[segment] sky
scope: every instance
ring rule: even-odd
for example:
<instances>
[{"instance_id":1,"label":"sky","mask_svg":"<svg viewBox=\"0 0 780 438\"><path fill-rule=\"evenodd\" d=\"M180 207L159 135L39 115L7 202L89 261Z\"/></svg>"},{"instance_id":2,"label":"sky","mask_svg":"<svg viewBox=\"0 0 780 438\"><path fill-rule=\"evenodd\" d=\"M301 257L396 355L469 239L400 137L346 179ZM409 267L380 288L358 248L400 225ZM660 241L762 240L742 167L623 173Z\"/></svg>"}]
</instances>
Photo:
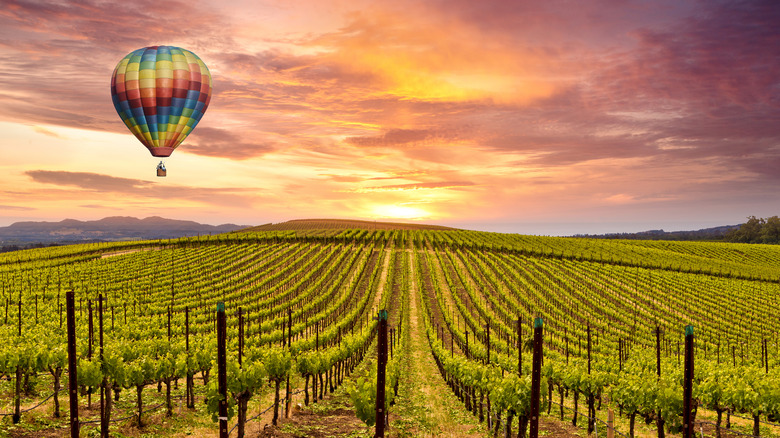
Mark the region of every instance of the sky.
<instances>
[{"instance_id":1,"label":"sky","mask_svg":"<svg viewBox=\"0 0 780 438\"><path fill-rule=\"evenodd\" d=\"M310 0L99 1L0 0L0 227L19 221L161 216L213 224L230 223L253 225L307 218L342 218L429 223L481 230L546 235L697 229L744 222L747 216L767 217L780 214L780 3L775 0L728 1L710 0L559 0L537 1L408 0L376 1ZM131 135L111 105L110 77L117 62L134 49L155 45L179 46L195 52L208 66L213 77L213 94L207 112L193 132L166 162L168 177L155 177L156 159Z\"/></svg>"}]
</instances>

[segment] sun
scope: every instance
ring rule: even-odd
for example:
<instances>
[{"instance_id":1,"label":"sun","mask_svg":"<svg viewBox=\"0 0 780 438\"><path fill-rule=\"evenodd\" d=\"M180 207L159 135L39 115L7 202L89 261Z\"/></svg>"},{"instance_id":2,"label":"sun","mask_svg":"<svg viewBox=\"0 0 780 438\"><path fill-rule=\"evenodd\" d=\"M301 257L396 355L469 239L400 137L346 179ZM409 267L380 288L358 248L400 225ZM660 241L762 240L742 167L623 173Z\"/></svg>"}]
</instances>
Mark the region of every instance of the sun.
<instances>
[{"instance_id":1,"label":"sun","mask_svg":"<svg viewBox=\"0 0 780 438\"><path fill-rule=\"evenodd\" d=\"M430 213L423 209L405 205L392 204L386 205L378 205L373 208L372 215L377 218L409 219L411 220L418 219L424 219L430 217Z\"/></svg>"}]
</instances>

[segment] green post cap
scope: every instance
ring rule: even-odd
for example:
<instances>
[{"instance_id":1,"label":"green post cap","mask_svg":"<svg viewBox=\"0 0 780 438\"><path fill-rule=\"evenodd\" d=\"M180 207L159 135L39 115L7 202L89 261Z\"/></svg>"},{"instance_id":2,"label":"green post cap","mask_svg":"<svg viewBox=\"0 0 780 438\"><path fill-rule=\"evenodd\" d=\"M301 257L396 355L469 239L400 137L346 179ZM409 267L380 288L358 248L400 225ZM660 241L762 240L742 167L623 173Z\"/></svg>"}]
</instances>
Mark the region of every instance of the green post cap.
<instances>
[{"instance_id":1,"label":"green post cap","mask_svg":"<svg viewBox=\"0 0 780 438\"><path fill-rule=\"evenodd\" d=\"M220 312L224 312L225 310L225 306L224 302L218 302L217 305L217 311Z\"/></svg>"},{"instance_id":2,"label":"green post cap","mask_svg":"<svg viewBox=\"0 0 780 438\"><path fill-rule=\"evenodd\" d=\"M694 330L692 325L687 325L685 328L685 336L693 336L694 334Z\"/></svg>"},{"instance_id":3,"label":"green post cap","mask_svg":"<svg viewBox=\"0 0 780 438\"><path fill-rule=\"evenodd\" d=\"M540 317L536 317L534 323L534 328L539 328L543 327L543 319Z\"/></svg>"},{"instance_id":4,"label":"green post cap","mask_svg":"<svg viewBox=\"0 0 780 438\"><path fill-rule=\"evenodd\" d=\"M388 314L387 310L383 309L381 310L379 310L378 315L379 320L387 320L388 316Z\"/></svg>"}]
</instances>

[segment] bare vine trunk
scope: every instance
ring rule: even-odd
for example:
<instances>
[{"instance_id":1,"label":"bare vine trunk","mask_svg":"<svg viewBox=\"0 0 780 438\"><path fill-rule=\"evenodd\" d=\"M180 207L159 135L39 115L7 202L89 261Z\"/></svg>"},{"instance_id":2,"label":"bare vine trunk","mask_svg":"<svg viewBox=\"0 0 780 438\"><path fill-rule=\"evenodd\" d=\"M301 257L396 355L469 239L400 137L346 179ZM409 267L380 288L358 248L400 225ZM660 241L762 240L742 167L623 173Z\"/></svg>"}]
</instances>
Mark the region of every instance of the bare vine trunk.
<instances>
[{"instance_id":1,"label":"bare vine trunk","mask_svg":"<svg viewBox=\"0 0 780 438\"><path fill-rule=\"evenodd\" d=\"M512 438L511 429L511 428L515 413L512 409L507 412L507 417L505 429L505 434L504 438Z\"/></svg>"},{"instance_id":2,"label":"bare vine trunk","mask_svg":"<svg viewBox=\"0 0 780 438\"><path fill-rule=\"evenodd\" d=\"M173 413L172 411L171 392L171 382L170 378L165 379L166 391L166 416L171 417Z\"/></svg>"},{"instance_id":3,"label":"bare vine trunk","mask_svg":"<svg viewBox=\"0 0 780 438\"><path fill-rule=\"evenodd\" d=\"M575 389L574 394L574 408L572 420L572 424L573 426L577 426L578 409L579 391Z\"/></svg>"},{"instance_id":4,"label":"bare vine trunk","mask_svg":"<svg viewBox=\"0 0 780 438\"><path fill-rule=\"evenodd\" d=\"M304 386L305 397L304 402L305 400L305 406L309 406L309 382L310 376L307 374L305 377L305 388Z\"/></svg>"},{"instance_id":5,"label":"bare vine trunk","mask_svg":"<svg viewBox=\"0 0 780 438\"><path fill-rule=\"evenodd\" d=\"M563 405L564 397L564 392L563 388L559 386L558 393L559 391L559 395L560 417L560 421L564 421L564 403Z\"/></svg>"},{"instance_id":6,"label":"bare vine trunk","mask_svg":"<svg viewBox=\"0 0 780 438\"><path fill-rule=\"evenodd\" d=\"M278 425L279 410L280 398L280 387L281 381L276 379L275 384L275 391L274 408L274 412L272 422L273 425L276 426Z\"/></svg>"},{"instance_id":7,"label":"bare vine trunk","mask_svg":"<svg viewBox=\"0 0 780 438\"><path fill-rule=\"evenodd\" d=\"M238 418L237 429L237 438L244 438L245 434L245 430L247 415L248 403L251 397L251 393L246 392L242 392L237 398L237 414Z\"/></svg>"},{"instance_id":8,"label":"bare vine trunk","mask_svg":"<svg viewBox=\"0 0 780 438\"><path fill-rule=\"evenodd\" d=\"M20 420L21 413L20 404L22 381L22 371L21 366L17 366L16 371L15 389L14 396L14 412L12 418L12 424L18 424Z\"/></svg>"},{"instance_id":9,"label":"bare vine trunk","mask_svg":"<svg viewBox=\"0 0 780 438\"><path fill-rule=\"evenodd\" d=\"M110 385L105 377L101 385L103 409L103 414L101 418L101 438L109 438L109 427L111 415L112 399L111 394L111 390L113 385Z\"/></svg>"},{"instance_id":10,"label":"bare vine trunk","mask_svg":"<svg viewBox=\"0 0 780 438\"><path fill-rule=\"evenodd\" d=\"M62 372L62 367L57 367L52 373L54 380L54 412L53 414L54 418L60 418L59 392L61 388L61 384L60 380Z\"/></svg>"},{"instance_id":11,"label":"bare vine trunk","mask_svg":"<svg viewBox=\"0 0 780 438\"><path fill-rule=\"evenodd\" d=\"M188 372L186 379L186 390L187 408L195 408L194 384L194 374Z\"/></svg>"},{"instance_id":12,"label":"bare vine trunk","mask_svg":"<svg viewBox=\"0 0 780 438\"><path fill-rule=\"evenodd\" d=\"M721 438L721 427L723 410L719 409L716 410L717 415L716 426L716 438Z\"/></svg>"},{"instance_id":13,"label":"bare vine trunk","mask_svg":"<svg viewBox=\"0 0 780 438\"><path fill-rule=\"evenodd\" d=\"M595 395L591 394L587 396L588 410L588 424L587 429L589 434L593 433L594 429L595 413L595 401L594 396Z\"/></svg>"},{"instance_id":14,"label":"bare vine trunk","mask_svg":"<svg viewBox=\"0 0 780 438\"><path fill-rule=\"evenodd\" d=\"M142 417L143 409L143 403L142 394L144 385L136 385L137 407L138 411L137 424L139 429L143 427Z\"/></svg>"},{"instance_id":15,"label":"bare vine trunk","mask_svg":"<svg viewBox=\"0 0 780 438\"><path fill-rule=\"evenodd\" d=\"M526 438L529 421L529 419L528 415L521 415L519 416L518 417L518 438Z\"/></svg>"},{"instance_id":16,"label":"bare vine trunk","mask_svg":"<svg viewBox=\"0 0 780 438\"><path fill-rule=\"evenodd\" d=\"M661 410L657 411L657 422L656 420L658 433L658 438L665 438L665 432L664 428L665 426L665 422L662 416L661 415Z\"/></svg>"},{"instance_id":17,"label":"bare vine trunk","mask_svg":"<svg viewBox=\"0 0 780 438\"><path fill-rule=\"evenodd\" d=\"M759 415L753 415L753 435L756 436L760 436L760 426Z\"/></svg>"}]
</instances>

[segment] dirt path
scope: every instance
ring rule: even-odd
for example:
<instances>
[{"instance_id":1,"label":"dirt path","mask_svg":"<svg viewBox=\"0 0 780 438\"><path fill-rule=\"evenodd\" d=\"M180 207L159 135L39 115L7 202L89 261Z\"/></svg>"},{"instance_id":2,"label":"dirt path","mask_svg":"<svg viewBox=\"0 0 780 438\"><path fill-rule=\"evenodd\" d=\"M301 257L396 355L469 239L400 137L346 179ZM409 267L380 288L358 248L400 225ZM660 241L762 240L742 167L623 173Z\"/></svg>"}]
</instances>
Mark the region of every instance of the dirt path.
<instances>
[{"instance_id":1,"label":"dirt path","mask_svg":"<svg viewBox=\"0 0 780 438\"><path fill-rule=\"evenodd\" d=\"M396 412L391 411L391 432L393 436L426 437L485 437L485 430L469 413L447 386L439 373L429 348L424 331L423 317L419 309L421 305L414 266L414 254L412 254L410 269L411 280L410 331L410 340L409 353L402 366L406 372L401 380Z\"/></svg>"},{"instance_id":2,"label":"dirt path","mask_svg":"<svg viewBox=\"0 0 780 438\"><path fill-rule=\"evenodd\" d=\"M297 406L293 411L291 418L282 422L278 428L267 424L255 434L248 434L247 436L266 438L315 438L338 437L373 437L373 428L368 427L356 417L351 401L343 386L318 402L307 407Z\"/></svg>"}]
</instances>

